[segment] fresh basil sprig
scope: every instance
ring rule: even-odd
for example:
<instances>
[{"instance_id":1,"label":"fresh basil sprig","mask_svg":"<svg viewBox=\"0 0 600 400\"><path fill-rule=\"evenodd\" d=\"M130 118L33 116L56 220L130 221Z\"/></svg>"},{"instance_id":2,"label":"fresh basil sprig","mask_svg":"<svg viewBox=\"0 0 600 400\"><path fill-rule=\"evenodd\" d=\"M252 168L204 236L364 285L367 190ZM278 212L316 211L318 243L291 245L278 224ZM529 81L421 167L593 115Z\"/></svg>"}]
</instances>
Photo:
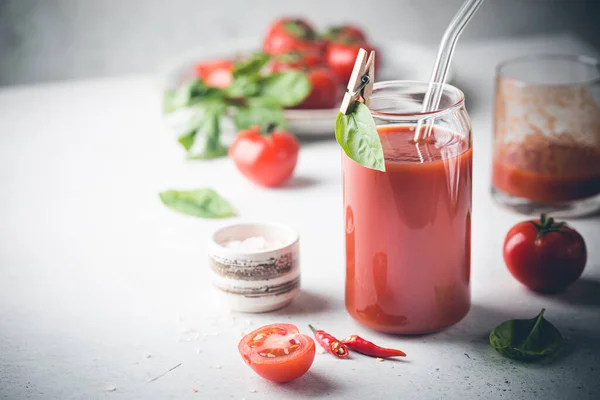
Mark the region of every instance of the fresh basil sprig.
<instances>
[{"instance_id":1,"label":"fresh basil sprig","mask_svg":"<svg viewBox=\"0 0 600 400\"><path fill-rule=\"evenodd\" d=\"M175 90L169 90L164 93L163 110L165 114L189 107L193 112L188 122L178 133L178 140L188 153L188 158L199 159L208 159L227 155L227 149L221 142L221 119L230 116L238 129L245 129L258 124L264 129L269 126L285 128L284 107L292 107L302 102L311 91L311 84L306 74L300 71L292 70L268 74L263 72L271 57L263 53L255 53L233 66L233 83L225 89L208 87L199 79L192 79Z\"/></svg>"},{"instance_id":2,"label":"fresh basil sprig","mask_svg":"<svg viewBox=\"0 0 600 400\"><path fill-rule=\"evenodd\" d=\"M556 327L543 317L545 311L543 308L538 316L532 319L516 319L507 321L499 325L490 333L489 340L492 347L501 354L510 358L525 361L533 361L555 353L561 348L563 341L562 336Z\"/></svg>"},{"instance_id":3,"label":"fresh basil sprig","mask_svg":"<svg viewBox=\"0 0 600 400\"><path fill-rule=\"evenodd\" d=\"M218 193L211 189L199 189L190 191L181 191L171 190L160 193L161 200L167 207L185 214L202 218L224 218L234 216L235 212L229 202L223 199Z\"/></svg>"},{"instance_id":4,"label":"fresh basil sprig","mask_svg":"<svg viewBox=\"0 0 600 400\"><path fill-rule=\"evenodd\" d=\"M237 62L234 66L233 70L233 74L234 78L241 76L258 75L271 59L270 55L265 53L257 52L252 54L245 60L241 62Z\"/></svg>"},{"instance_id":5,"label":"fresh basil sprig","mask_svg":"<svg viewBox=\"0 0 600 400\"><path fill-rule=\"evenodd\" d=\"M336 139L348 157L364 167L380 171L385 171L385 160L382 145L377 130L376 125L367 106L360 102L355 102L347 115L341 112L337 114L335 129Z\"/></svg>"},{"instance_id":6,"label":"fresh basil sprig","mask_svg":"<svg viewBox=\"0 0 600 400\"><path fill-rule=\"evenodd\" d=\"M283 110L279 104L273 99L258 97L256 98L248 98L244 106L239 106L233 116L233 120L238 130L247 129L253 126L259 125L261 127L261 131L266 132L269 126L274 125L281 127L285 126L285 120Z\"/></svg>"},{"instance_id":7,"label":"fresh basil sprig","mask_svg":"<svg viewBox=\"0 0 600 400\"><path fill-rule=\"evenodd\" d=\"M297 70L291 70L272 74L261 79L260 83L261 87L260 96L271 99L276 102L285 107L290 107L298 104L307 97L311 90L311 86L305 73Z\"/></svg>"}]
</instances>

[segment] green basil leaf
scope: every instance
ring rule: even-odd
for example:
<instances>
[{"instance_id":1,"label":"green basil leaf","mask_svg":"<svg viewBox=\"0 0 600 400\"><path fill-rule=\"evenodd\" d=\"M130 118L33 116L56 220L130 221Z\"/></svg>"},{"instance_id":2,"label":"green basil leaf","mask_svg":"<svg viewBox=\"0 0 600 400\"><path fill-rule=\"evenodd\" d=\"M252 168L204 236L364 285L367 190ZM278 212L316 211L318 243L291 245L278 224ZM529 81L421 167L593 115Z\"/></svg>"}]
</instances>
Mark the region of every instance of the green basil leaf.
<instances>
[{"instance_id":1,"label":"green basil leaf","mask_svg":"<svg viewBox=\"0 0 600 400\"><path fill-rule=\"evenodd\" d=\"M234 216L235 212L229 202L225 200L217 193L211 189L200 189L191 191L181 191L171 190L160 193L160 197L163 203L168 207L179 212L190 215L202 218L224 218Z\"/></svg>"},{"instance_id":2,"label":"green basil leaf","mask_svg":"<svg viewBox=\"0 0 600 400\"><path fill-rule=\"evenodd\" d=\"M204 112L202 108L196 107L192 113L187 120L175 126L174 128L178 138L179 143L188 151L192 146L194 142L197 132L202 124Z\"/></svg>"},{"instance_id":3,"label":"green basil leaf","mask_svg":"<svg viewBox=\"0 0 600 400\"><path fill-rule=\"evenodd\" d=\"M233 70L233 74L234 78L244 75L258 75L260 72L270 60L270 55L260 52L254 53L248 58L240 62L235 63Z\"/></svg>"},{"instance_id":4,"label":"green basil leaf","mask_svg":"<svg viewBox=\"0 0 600 400\"><path fill-rule=\"evenodd\" d=\"M374 170L385 171L385 159L380 139L377 130L376 125L367 106L360 102L356 102L354 108L346 115L340 112L336 118L335 133L337 141L348 157L363 166Z\"/></svg>"},{"instance_id":5,"label":"green basil leaf","mask_svg":"<svg viewBox=\"0 0 600 400\"><path fill-rule=\"evenodd\" d=\"M163 109L165 113L172 112L182 108L191 106L223 97L223 90L206 86L200 79L194 78L185 83L175 90L169 90L164 93L163 104Z\"/></svg>"},{"instance_id":6,"label":"green basil leaf","mask_svg":"<svg viewBox=\"0 0 600 400\"><path fill-rule=\"evenodd\" d=\"M261 96L273 99L280 105L284 107L292 107L302 102L309 94L311 90L311 84L306 74L300 71L295 70L291 70L269 75L265 77L259 82L261 85Z\"/></svg>"},{"instance_id":7,"label":"green basil leaf","mask_svg":"<svg viewBox=\"0 0 600 400\"><path fill-rule=\"evenodd\" d=\"M543 308L539 315L532 319L517 319L506 321L495 328L490 334L489 339L491 346L504 356L514 359L525 361L529 361L536 360L555 353L561 348L563 341L562 336L556 327L546 320L543 316L545 311Z\"/></svg>"},{"instance_id":8,"label":"green basil leaf","mask_svg":"<svg viewBox=\"0 0 600 400\"><path fill-rule=\"evenodd\" d=\"M176 91L174 89L165 90L163 94L163 114L168 114L175 111L177 109L176 105L174 101Z\"/></svg>"},{"instance_id":9,"label":"green basil leaf","mask_svg":"<svg viewBox=\"0 0 600 400\"><path fill-rule=\"evenodd\" d=\"M219 101L215 101L206 104L203 108L199 124L195 134L190 138L183 136L179 138L179 142L188 150L188 159L211 159L221 157L227 155L227 148L221 145L220 138L220 124L221 118L225 111L226 107L224 103Z\"/></svg>"},{"instance_id":10,"label":"green basil leaf","mask_svg":"<svg viewBox=\"0 0 600 400\"><path fill-rule=\"evenodd\" d=\"M178 142L184 147L186 151L189 151L192 146L194 142L197 131L197 127L196 129L193 129L188 132L184 133L183 135L178 138Z\"/></svg>"},{"instance_id":11,"label":"green basil leaf","mask_svg":"<svg viewBox=\"0 0 600 400\"><path fill-rule=\"evenodd\" d=\"M245 107L244 105L237 108L233 118L235 125L238 130L247 129L258 124L260 126L262 131L266 131L268 127L274 124L275 125L280 128L286 128L286 123L283 111L277 103L269 99L255 98L251 98L247 100Z\"/></svg>"},{"instance_id":12,"label":"green basil leaf","mask_svg":"<svg viewBox=\"0 0 600 400\"><path fill-rule=\"evenodd\" d=\"M225 89L225 93L227 97L235 99L251 97L256 95L260 90L260 86L257 81L257 77L240 76L235 78L231 85Z\"/></svg>"}]
</instances>

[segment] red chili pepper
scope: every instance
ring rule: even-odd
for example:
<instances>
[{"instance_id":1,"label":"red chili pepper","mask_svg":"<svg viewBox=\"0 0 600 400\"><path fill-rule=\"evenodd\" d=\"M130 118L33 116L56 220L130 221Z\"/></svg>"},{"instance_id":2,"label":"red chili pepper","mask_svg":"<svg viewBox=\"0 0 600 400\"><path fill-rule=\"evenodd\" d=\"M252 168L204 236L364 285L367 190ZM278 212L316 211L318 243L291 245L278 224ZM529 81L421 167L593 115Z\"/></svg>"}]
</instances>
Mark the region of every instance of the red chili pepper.
<instances>
[{"instance_id":1,"label":"red chili pepper","mask_svg":"<svg viewBox=\"0 0 600 400\"><path fill-rule=\"evenodd\" d=\"M347 346L333 336L329 334L322 330L317 330L311 325L308 326L312 331L318 343L326 350L335 356L339 358L345 358L349 356L349 351Z\"/></svg>"},{"instance_id":2,"label":"red chili pepper","mask_svg":"<svg viewBox=\"0 0 600 400\"><path fill-rule=\"evenodd\" d=\"M351 349L365 355L382 358L398 356L404 357L407 355L403 351L395 349L384 348L376 345L373 343L362 338L357 335L353 335L343 340L341 342Z\"/></svg>"}]
</instances>

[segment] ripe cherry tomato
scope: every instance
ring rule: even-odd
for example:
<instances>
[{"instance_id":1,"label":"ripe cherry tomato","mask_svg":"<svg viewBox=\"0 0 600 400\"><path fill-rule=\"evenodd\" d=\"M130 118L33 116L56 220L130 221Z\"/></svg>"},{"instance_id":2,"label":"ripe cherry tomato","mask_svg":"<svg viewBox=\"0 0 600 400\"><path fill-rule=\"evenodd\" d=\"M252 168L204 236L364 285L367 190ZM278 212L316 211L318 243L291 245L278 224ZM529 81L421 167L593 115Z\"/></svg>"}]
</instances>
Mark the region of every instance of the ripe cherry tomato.
<instances>
[{"instance_id":1,"label":"ripe cherry tomato","mask_svg":"<svg viewBox=\"0 0 600 400\"><path fill-rule=\"evenodd\" d=\"M551 218L542 215L541 219L522 222L514 226L509 230L504 243L503 254L506 265L513 276L520 282L533 291L548 293L560 291L565 288L579 278L586 264L587 254L584 240L578 232L562 223L557 223Z\"/></svg>"},{"instance_id":2,"label":"ripe cherry tomato","mask_svg":"<svg viewBox=\"0 0 600 400\"><path fill-rule=\"evenodd\" d=\"M315 355L315 343L311 337L300 333L296 326L289 324L270 324L257 329L243 337L238 345L238 349L245 362L259 375L268 380L276 382L287 382L298 378L305 374L312 365Z\"/></svg>"},{"instance_id":3,"label":"ripe cherry tomato","mask_svg":"<svg viewBox=\"0 0 600 400\"><path fill-rule=\"evenodd\" d=\"M327 65L335 75L340 82L347 84L353 69L360 48L364 48L368 55L374 48L370 45L364 42L350 41L343 41L341 42L331 42L327 44L325 55L325 60ZM377 69L379 63L379 59L376 56L375 61Z\"/></svg>"},{"instance_id":4,"label":"ripe cherry tomato","mask_svg":"<svg viewBox=\"0 0 600 400\"><path fill-rule=\"evenodd\" d=\"M317 38L316 32L309 23L301 19L294 19L284 18L276 21L270 26L263 43L263 50L267 53L275 55L294 51L305 52L320 51L321 43Z\"/></svg>"},{"instance_id":5,"label":"ripe cherry tomato","mask_svg":"<svg viewBox=\"0 0 600 400\"><path fill-rule=\"evenodd\" d=\"M285 131L275 131L266 135L261 135L260 127L256 126L239 133L229 149L229 155L233 160L239 171L247 178L256 184L267 187L271 187L279 185L286 181L292 174L297 162L299 149L299 143L293 135Z\"/></svg>"},{"instance_id":6,"label":"ripe cherry tomato","mask_svg":"<svg viewBox=\"0 0 600 400\"><path fill-rule=\"evenodd\" d=\"M276 72L280 72L288 70L307 70L321 65L322 61L322 57L320 53L312 51L310 52L291 52L275 56L268 68L269 72L275 73Z\"/></svg>"},{"instance_id":7,"label":"ripe cherry tomato","mask_svg":"<svg viewBox=\"0 0 600 400\"><path fill-rule=\"evenodd\" d=\"M217 60L215 61L203 62L196 64L195 68L196 74L207 86L218 88L225 88L231 85L233 78L233 62L228 60Z\"/></svg>"},{"instance_id":8,"label":"ripe cherry tomato","mask_svg":"<svg viewBox=\"0 0 600 400\"><path fill-rule=\"evenodd\" d=\"M357 42L366 42L367 40L365 33L360 28L350 25L342 25L340 26L336 26L329 29L327 31L323 36L326 40L331 41L336 41L351 40Z\"/></svg>"},{"instance_id":9,"label":"ripe cherry tomato","mask_svg":"<svg viewBox=\"0 0 600 400\"><path fill-rule=\"evenodd\" d=\"M336 77L329 69L321 67L308 71L308 77L311 84L311 91L308 96L304 99L302 103L294 107L297 109L326 109L335 107L340 99L339 98L339 94L340 84Z\"/></svg>"}]
</instances>

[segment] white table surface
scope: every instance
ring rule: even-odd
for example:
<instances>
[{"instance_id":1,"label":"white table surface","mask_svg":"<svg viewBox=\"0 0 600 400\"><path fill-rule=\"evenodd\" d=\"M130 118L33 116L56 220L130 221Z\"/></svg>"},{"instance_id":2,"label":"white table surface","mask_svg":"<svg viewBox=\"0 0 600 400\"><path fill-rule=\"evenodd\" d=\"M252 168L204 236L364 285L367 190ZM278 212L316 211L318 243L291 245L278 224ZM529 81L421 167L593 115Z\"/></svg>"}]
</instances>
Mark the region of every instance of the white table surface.
<instances>
[{"instance_id":1,"label":"white table surface","mask_svg":"<svg viewBox=\"0 0 600 400\"><path fill-rule=\"evenodd\" d=\"M466 319L439 334L400 338L369 331L356 323L346 314L343 303L344 263L339 149L333 140L304 143L294 180L285 187L273 190L257 188L245 181L226 158L210 162L186 162L176 141L165 130L160 118L160 99L152 77L128 77L0 89L0 371L0 399L266 399L301 398L363 399L380 398L430 399L499 398L591 399L600 397L600 217L570 221L587 239L590 259L581 279L562 295L540 297L525 290L508 274L501 257L501 244L508 228L523 217L494 206L489 194L491 118L494 65L507 57L537 51L589 52L582 43L564 36L459 45L455 60L457 85L465 90L473 122L475 146L472 275L473 306ZM215 303L208 280L205 243L210 232L225 221L202 220L175 213L162 205L157 194L163 189L213 187L233 203L241 218L279 221L297 229L301 235L303 291L290 306L277 312L259 315L230 313ZM350 360L340 360L319 354L306 377L281 386L260 379L243 363L236 349L241 334L261 325L278 321L293 323L305 331L309 322L340 336L357 333L385 345L397 346L408 352L407 360L379 362L359 355ZM493 327L509 318L535 316L545 306L547 317L566 337L566 348L553 362L529 365L504 359L490 347L486 338ZM155 381L148 381L180 363L179 367Z\"/></svg>"}]
</instances>

